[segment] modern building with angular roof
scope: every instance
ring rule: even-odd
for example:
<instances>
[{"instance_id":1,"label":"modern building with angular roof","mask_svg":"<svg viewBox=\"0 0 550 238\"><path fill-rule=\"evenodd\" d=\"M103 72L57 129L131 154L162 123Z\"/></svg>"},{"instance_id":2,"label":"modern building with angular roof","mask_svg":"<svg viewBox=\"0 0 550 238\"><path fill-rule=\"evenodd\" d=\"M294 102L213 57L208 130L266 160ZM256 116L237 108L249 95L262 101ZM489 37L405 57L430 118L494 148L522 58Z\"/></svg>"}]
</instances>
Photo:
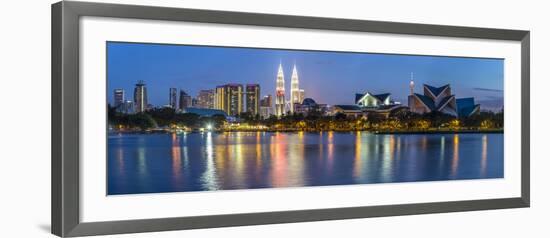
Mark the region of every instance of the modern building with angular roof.
<instances>
[{"instance_id":1,"label":"modern building with angular roof","mask_svg":"<svg viewBox=\"0 0 550 238\"><path fill-rule=\"evenodd\" d=\"M390 93L378 94L373 94L369 92L364 93L366 94L356 94L355 97L355 104L361 107L376 108L383 105L389 105L394 103L390 100Z\"/></svg>"},{"instance_id":2,"label":"modern building with angular roof","mask_svg":"<svg viewBox=\"0 0 550 238\"><path fill-rule=\"evenodd\" d=\"M405 107L399 103L392 100L390 93L375 94L369 93L371 92L367 92L363 94L355 94L355 104L360 107L362 111L367 112L381 113L387 116L392 112L396 110Z\"/></svg>"},{"instance_id":3,"label":"modern building with angular roof","mask_svg":"<svg viewBox=\"0 0 550 238\"><path fill-rule=\"evenodd\" d=\"M470 97L471 98L464 98L456 99L457 106L457 110L459 117L468 117L474 115L480 111L480 104L475 104L474 98Z\"/></svg>"},{"instance_id":4,"label":"modern building with angular roof","mask_svg":"<svg viewBox=\"0 0 550 238\"><path fill-rule=\"evenodd\" d=\"M353 116L357 117L362 116L368 116L368 114L381 114L387 117L389 114L398 109L405 108L402 105L391 100L391 93L375 94L367 92L363 94L357 93L355 95L354 105L334 105L331 110L333 115L337 113L342 113L348 116Z\"/></svg>"},{"instance_id":5,"label":"modern building with angular roof","mask_svg":"<svg viewBox=\"0 0 550 238\"><path fill-rule=\"evenodd\" d=\"M414 93L412 88L415 84L411 84L411 94L408 98L409 111L421 114L437 111L456 117L468 117L479 112L480 108L480 104L475 104L474 98L466 98L456 99L452 92L449 84L439 87L435 87L430 85L424 84L423 89L424 94Z\"/></svg>"}]
</instances>

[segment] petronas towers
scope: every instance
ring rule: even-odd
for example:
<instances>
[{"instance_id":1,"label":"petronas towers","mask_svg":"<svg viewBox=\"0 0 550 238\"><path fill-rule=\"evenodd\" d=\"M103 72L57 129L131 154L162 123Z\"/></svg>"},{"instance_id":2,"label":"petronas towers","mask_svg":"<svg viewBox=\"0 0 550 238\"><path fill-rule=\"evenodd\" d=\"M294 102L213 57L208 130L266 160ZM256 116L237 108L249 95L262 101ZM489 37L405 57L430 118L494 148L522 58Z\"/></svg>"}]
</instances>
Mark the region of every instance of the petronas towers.
<instances>
[{"instance_id":1,"label":"petronas towers","mask_svg":"<svg viewBox=\"0 0 550 238\"><path fill-rule=\"evenodd\" d=\"M297 69L295 64L294 64L292 73L291 77L290 94L290 99L287 103L285 96L285 82L283 68L281 63L279 66L276 81L276 89L275 112L276 116L280 116L284 115L288 111L294 114L295 104L300 104L303 100L305 96L305 91L299 88L299 79Z\"/></svg>"},{"instance_id":2,"label":"petronas towers","mask_svg":"<svg viewBox=\"0 0 550 238\"><path fill-rule=\"evenodd\" d=\"M285 86L284 75L283 71L282 64L280 64L278 70L276 82L276 91L275 96L276 94L275 105L275 115L278 116L282 116L285 112Z\"/></svg>"}]
</instances>

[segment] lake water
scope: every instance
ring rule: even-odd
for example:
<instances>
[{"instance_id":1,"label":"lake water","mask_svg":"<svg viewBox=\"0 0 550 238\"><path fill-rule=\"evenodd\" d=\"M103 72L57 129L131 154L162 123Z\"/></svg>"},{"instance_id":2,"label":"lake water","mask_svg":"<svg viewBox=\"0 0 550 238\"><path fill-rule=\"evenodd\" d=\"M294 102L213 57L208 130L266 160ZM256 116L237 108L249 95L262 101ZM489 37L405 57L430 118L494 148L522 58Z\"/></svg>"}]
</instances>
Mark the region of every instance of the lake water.
<instances>
[{"instance_id":1,"label":"lake water","mask_svg":"<svg viewBox=\"0 0 550 238\"><path fill-rule=\"evenodd\" d=\"M266 188L402 182L466 179L503 178L503 134L375 134L364 132L350 132L346 133L328 132L309 133L305 132L284 133L268 132L236 132L216 133L207 132L203 133L168 134L110 134L108 138L108 195L125 194Z\"/></svg>"}]
</instances>

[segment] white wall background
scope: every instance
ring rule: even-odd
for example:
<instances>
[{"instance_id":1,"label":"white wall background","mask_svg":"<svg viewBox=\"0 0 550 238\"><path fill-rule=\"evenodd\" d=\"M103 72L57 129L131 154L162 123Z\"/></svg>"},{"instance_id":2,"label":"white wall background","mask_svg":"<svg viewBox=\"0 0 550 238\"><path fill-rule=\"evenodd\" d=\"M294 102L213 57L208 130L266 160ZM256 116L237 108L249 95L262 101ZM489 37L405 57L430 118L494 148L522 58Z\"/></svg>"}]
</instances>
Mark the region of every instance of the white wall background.
<instances>
[{"instance_id":1,"label":"white wall background","mask_svg":"<svg viewBox=\"0 0 550 238\"><path fill-rule=\"evenodd\" d=\"M393 217L271 225L120 235L111 237L268 237L375 237L379 236L390 237L549 237L548 220L550 209L550 159L545 149L548 131L545 121L549 119L547 91L550 85L546 72L549 67L550 21L546 1L474 1L466 0L450 2L433 0L397 1L378 1L374 2L343 0L336 1L300 0L255 1L251 0L190 0L186 1L170 0L128 0L124 1L96 0L96 1L222 10L300 15L454 25L531 30L531 108L532 143L531 150L532 207L527 209L516 209ZM50 217L50 8L51 0L4 1L0 17L1 40L0 49L0 103L2 110L10 113L0 113L0 230L0 237L54 237L49 234Z\"/></svg>"}]
</instances>

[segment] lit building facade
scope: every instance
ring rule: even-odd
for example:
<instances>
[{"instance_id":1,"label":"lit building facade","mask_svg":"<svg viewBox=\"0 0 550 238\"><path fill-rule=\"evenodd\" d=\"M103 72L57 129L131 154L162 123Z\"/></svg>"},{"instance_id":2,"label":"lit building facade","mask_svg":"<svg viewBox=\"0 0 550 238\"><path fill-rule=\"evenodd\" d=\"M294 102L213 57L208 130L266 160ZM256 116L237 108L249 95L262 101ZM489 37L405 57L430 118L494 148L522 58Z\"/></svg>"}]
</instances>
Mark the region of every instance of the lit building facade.
<instances>
[{"instance_id":1,"label":"lit building facade","mask_svg":"<svg viewBox=\"0 0 550 238\"><path fill-rule=\"evenodd\" d=\"M215 95L215 90L200 90L197 99L198 99L197 106L199 108L214 109Z\"/></svg>"},{"instance_id":2,"label":"lit building facade","mask_svg":"<svg viewBox=\"0 0 550 238\"><path fill-rule=\"evenodd\" d=\"M265 95L260 101L260 114L261 118L265 119L270 117L273 114L272 109L272 95Z\"/></svg>"},{"instance_id":3,"label":"lit building facade","mask_svg":"<svg viewBox=\"0 0 550 238\"><path fill-rule=\"evenodd\" d=\"M315 103L317 102L311 98L306 98L300 103L295 104L295 108L294 112L297 114L307 115L310 112L316 110L320 110L319 104Z\"/></svg>"},{"instance_id":4,"label":"lit building facade","mask_svg":"<svg viewBox=\"0 0 550 238\"><path fill-rule=\"evenodd\" d=\"M148 109L147 92L146 86L144 82L145 81L140 81L135 85L134 94L134 102L135 112L138 113L144 112Z\"/></svg>"},{"instance_id":5,"label":"lit building facade","mask_svg":"<svg viewBox=\"0 0 550 238\"><path fill-rule=\"evenodd\" d=\"M116 108L120 107L125 101L125 93L123 89L115 89L114 92L114 105L112 105Z\"/></svg>"},{"instance_id":6,"label":"lit building facade","mask_svg":"<svg viewBox=\"0 0 550 238\"><path fill-rule=\"evenodd\" d=\"M125 114L131 114L135 113L135 111L134 102L130 100L127 100L117 108L120 110L118 111Z\"/></svg>"},{"instance_id":7,"label":"lit building facade","mask_svg":"<svg viewBox=\"0 0 550 238\"><path fill-rule=\"evenodd\" d=\"M394 104L394 103L390 98L391 94L387 93L381 94L373 94L369 92L364 93L366 94L356 94L355 100L355 104L363 108L378 108L384 106L388 106Z\"/></svg>"},{"instance_id":8,"label":"lit building facade","mask_svg":"<svg viewBox=\"0 0 550 238\"><path fill-rule=\"evenodd\" d=\"M296 67L296 65L294 65L291 77L291 81L290 100L290 112L294 114L295 104L301 103L300 97L299 80L298 73Z\"/></svg>"},{"instance_id":9,"label":"lit building facade","mask_svg":"<svg viewBox=\"0 0 550 238\"><path fill-rule=\"evenodd\" d=\"M480 105L475 103L474 98L464 98L456 99L452 92L449 84L440 87L436 87L425 84L423 86L423 94L414 93L413 88L414 84L411 80L411 94L408 98L408 105L411 112L422 114L436 111L456 117L468 117L480 112Z\"/></svg>"},{"instance_id":10,"label":"lit building facade","mask_svg":"<svg viewBox=\"0 0 550 238\"><path fill-rule=\"evenodd\" d=\"M342 114L347 116L348 117L360 117L366 115L366 114L362 109L360 106L354 105L335 105L332 107L332 111L331 114L333 115Z\"/></svg>"},{"instance_id":11,"label":"lit building facade","mask_svg":"<svg viewBox=\"0 0 550 238\"><path fill-rule=\"evenodd\" d=\"M175 88L170 88L169 91L169 104L171 108L176 109L177 109L177 89Z\"/></svg>"},{"instance_id":12,"label":"lit building facade","mask_svg":"<svg viewBox=\"0 0 550 238\"><path fill-rule=\"evenodd\" d=\"M276 81L275 104L275 115L279 117L285 114L285 86L284 73L282 68L282 64L280 64L278 70Z\"/></svg>"},{"instance_id":13,"label":"lit building facade","mask_svg":"<svg viewBox=\"0 0 550 238\"><path fill-rule=\"evenodd\" d=\"M303 89L299 89L298 94L299 92L298 96L299 94L298 99L299 103L303 103L303 102L305 98L305 90Z\"/></svg>"},{"instance_id":14,"label":"lit building facade","mask_svg":"<svg viewBox=\"0 0 550 238\"><path fill-rule=\"evenodd\" d=\"M184 90L180 90L179 103L179 109L182 111L186 111L184 110L192 106L192 97L185 92Z\"/></svg>"},{"instance_id":15,"label":"lit building facade","mask_svg":"<svg viewBox=\"0 0 550 238\"><path fill-rule=\"evenodd\" d=\"M252 115L256 115L260 113L260 101L259 103L260 97L260 85L258 84L247 84L246 87L246 112L248 112L252 114Z\"/></svg>"},{"instance_id":16,"label":"lit building facade","mask_svg":"<svg viewBox=\"0 0 550 238\"><path fill-rule=\"evenodd\" d=\"M243 84L227 84L225 85L217 86L216 91L215 108L223 111L227 113L227 115L234 116L238 115L243 112L243 96L242 98L243 92Z\"/></svg>"}]
</instances>

